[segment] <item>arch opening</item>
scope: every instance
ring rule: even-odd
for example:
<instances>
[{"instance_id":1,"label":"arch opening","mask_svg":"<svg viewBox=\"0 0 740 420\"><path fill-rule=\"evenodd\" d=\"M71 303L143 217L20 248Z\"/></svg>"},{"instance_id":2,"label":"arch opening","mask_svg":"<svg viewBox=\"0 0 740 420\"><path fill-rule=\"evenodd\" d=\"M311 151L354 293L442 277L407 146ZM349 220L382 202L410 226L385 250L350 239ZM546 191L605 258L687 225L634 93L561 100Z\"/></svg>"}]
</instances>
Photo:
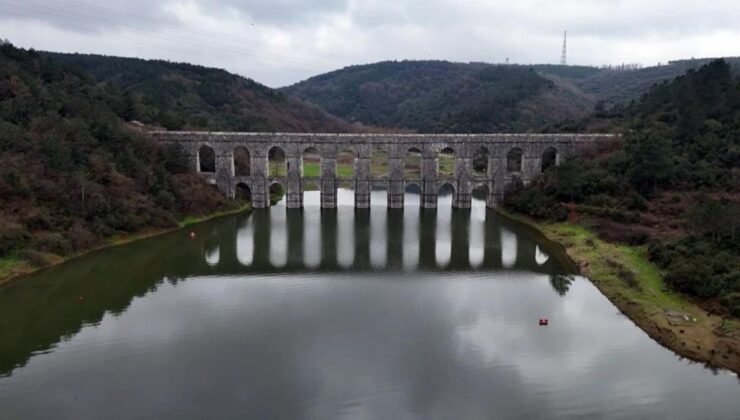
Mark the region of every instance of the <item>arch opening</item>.
<instances>
[{"instance_id":1,"label":"arch opening","mask_svg":"<svg viewBox=\"0 0 740 420\"><path fill-rule=\"evenodd\" d=\"M233 162L234 172L235 176L251 176L251 157L249 152L247 148L243 146L237 146L233 152Z\"/></svg>"},{"instance_id":2,"label":"arch opening","mask_svg":"<svg viewBox=\"0 0 740 420\"><path fill-rule=\"evenodd\" d=\"M321 157L318 151L315 147L308 147L303 150L302 157L302 176L308 178L316 178L320 177L321 165Z\"/></svg>"},{"instance_id":3,"label":"arch opening","mask_svg":"<svg viewBox=\"0 0 740 420\"><path fill-rule=\"evenodd\" d=\"M269 192L269 200L271 206L276 204L280 202L283 198L285 194L285 188L282 184L278 183L274 183L270 185Z\"/></svg>"},{"instance_id":4,"label":"arch opening","mask_svg":"<svg viewBox=\"0 0 740 420\"><path fill-rule=\"evenodd\" d=\"M355 171L357 159L357 155L353 149L349 147L343 147L338 151L336 158L336 174L338 179L353 179L355 175Z\"/></svg>"},{"instance_id":5,"label":"arch opening","mask_svg":"<svg viewBox=\"0 0 740 420\"><path fill-rule=\"evenodd\" d=\"M422 154L420 149L413 147L407 150L404 161L404 174L405 178L421 178L421 174Z\"/></svg>"},{"instance_id":6,"label":"arch opening","mask_svg":"<svg viewBox=\"0 0 740 420\"><path fill-rule=\"evenodd\" d=\"M489 168L490 154L487 148L483 147L479 147L476 151L474 155L472 164L473 166L473 176L485 177L489 176Z\"/></svg>"},{"instance_id":7,"label":"arch opening","mask_svg":"<svg viewBox=\"0 0 740 420\"><path fill-rule=\"evenodd\" d=\"M450 183L443 183L438 190L437 200L438 202L438 208L449 205L450 206L452 205L455 193L455 187Z\"/></svg>"},{"instance_id":8,"label":"arch opening","mask_svg":"<svg viewBox=\"0 0 740 420\"><path fill-rule=\"evenodd\" d=\"M268 153L269 177L285 177L287 173L286 164L286 160L284 151L279 146L273 146Z\"/></svg>"},{"instance_id":9,"label":"arch opening","mask_svg":"<svg viewBox=\"0 0 740 420\"><path fill-rule=\"evenodd\" d=\"M382 177L386 177L388 172L388 152L380 146L374 146L371 155L371 176L375 178Z\"/></svg>"},{"instance_id":10,"label":"arch opening","mask_svg":"<svg viewBox=\"0 0 740 420\"><path fill-rule=\"evenodd\" d=\"M244 201L246 202L251 201L251 191L248 185L244 183L237 183L235 190L235 199L239 201Z\"/></svg>"},{"instance_id":11,"label":"arch opening","mask_svg":"<svg viewBox=\"0 0 740 420\"><path fill-rule=\"evenodd\" d=\"M199 149L198 155L199 167L199 172L208 173L215 173L216 169L216 157L214 149L207 145L202 145Z\"/></svg>"},{"instance_id":12,"label":"arch opening","mask_svg":"<svg viewBox=\"0 0 740 420\"><path fill-rule=\"evenodd\" d=\"M471 194L473 198L478 200L487 201L489 194L490 191L487 185L483 184L478 184L474 186L472 191Z\"/></svg>"},{"instance_id":13,"label":"arch opening","mask_svg":"<svg viewBox=\"0 0 740 420\"><path fill-rule=\"evenodd\" d=\"M553 147L549 147L543 152L541 162L541 171L544 172L549 168L553 166L557 165L558 158L558 154L557 149Z\"/></svg>"},{"instance_id":14,"label":"arch opening","mask_svg":"<svg viewBox=\"0 0 740 420\"><path fill-rule=\"evenodd\" d=\"M438 155L438 175L443 176L455 176L455 152L451 147L446 147L440 151Z\"/></svg>"},{"instance_id":15,"label":"arch opening","mask_svg":"<svg viewBox=\"0 0 740 420\"><path fill-rule=\"evenodd\" d=\"M521 149L517 147L513 147L507 155L507 171L511 173L512 172L522 172L522 167L523 153Z\"/></svg>"}]
</instances>

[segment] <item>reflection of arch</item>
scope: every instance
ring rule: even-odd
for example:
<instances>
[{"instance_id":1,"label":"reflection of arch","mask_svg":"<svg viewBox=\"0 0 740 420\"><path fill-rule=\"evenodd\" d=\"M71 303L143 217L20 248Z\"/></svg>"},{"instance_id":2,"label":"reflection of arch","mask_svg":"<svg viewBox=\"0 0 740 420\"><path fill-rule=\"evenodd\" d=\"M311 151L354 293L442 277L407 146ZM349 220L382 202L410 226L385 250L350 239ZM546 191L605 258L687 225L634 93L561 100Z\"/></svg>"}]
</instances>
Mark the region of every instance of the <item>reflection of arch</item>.
<instances>
[{"instance_id":1,"label":"reflection of arch","mask_svg":"<svg viewBox=\"0 0 740 420\"><path fill-rule=\"evenodd\" d=\"M283 149L277 146L273 146L275 147L270 148L268 152L269 176L274 177L282 177L286 176L286 168L285 161L286 163L285 154Z\"/></svg>"},{"instance_id":2,"label":"reflection of arch","mask_svg":"<svg viewBox=\"0 0 740 420\"><path fill-rule=\"evenodd\" d=\"M247 148L243 146L237 146L233 151L233 158L234 172L235 176L249 176L251 173L251 167L250 154Z\"/></svg>"},{"instance_id":3,"label":"reflection of arch","mask_svg":"<svg viewBox=\"0 0 740 420\"><path fill-rule=\"evenodd\" d=\"M236 185L235 194L235 198L238 200L247 201L251 201L251 191L248 185L244 183L239 183Z\"/></svg>"},{"instance_id":4,"label":"reflection of arch","mask_svg":"<svg viewBox=\"0 0 740 420\"><path fill-rule=\"evenodd\" d=\"M318 151L315 147L311 146L304 149L302 155L302 176L307 177L319 177L321 170L321 157Z\"/></svg>"},{"instance_id":5,"label":"reflection of arch","mask_svg":"<svg viewBox=\"0 0 740 420\"><path fill-rule=\"evenodd\" d=\"M199 149L198 155L199 165L199 171L207 173L215 173L216 161L216 157L214 149L207 145L202 145Z\"/></svg>"},{"instance_id":6,"label":"reflection of arch","mask_svg":"<svg viewBox=\"0 0 740 420\"><path fill-rule=\"evenodd\" d=\"M407 150L404 161L404 174L406 178L421 178L422 153L421 150L416 147L412 147Z\"/></svg>"},{"instance_id":7,"label":"reflection of arch","mask_svg":"<svg viewBox=\"0 0 740 420\"><path fill-rule=\"evenodd\" d=\"M472 166L473 164L473 172L475 176L488 176L489 170L488 171L490 154L487 148L480 146L476 151L473 157Z\"/></svg>"},{"instance_id":8,"label":"reflection of arch","mask_svg":"<svg viewBox=\"0 0 740 420\"><path fill-rule=\"evenodd\" d=\"M204 257L207 264L212 267L218 265L220 258L220 246L216 246L211 249L206 249L204 252Z\"/></svg>"},{"instance_id":9,"label":"reflection of arch","mask_svg":"<svg viewBox=\"0 0 740 420\"><path fill-rule=\"evenodd\" d=\"M558 155L557 149L553 147L549 147L543 152L541 162L541 171L543 172L549 168L549 167L557 165Z\"/></svg>"},{"instance_id":10,"label":"reflection of arch","mask_svg":"<svg viewBox=\"0 0 740 420\"><path fill-rule=\"evenodd\" d=\"M513 147L509 152L507 156L507 172L522 172L522 161L523 153L521 149L517 147Z\"/></svg>"},{"instance_id":11,"label":"reflection of arch","mask_svg":"<svg viewBox=\"0 0 740 420\"><path fill-rule=\"evenodd\" d=\"M439 152L437 161L438 163L438 174L441 175L453 176L455 173L455 150L448 146L444 148Z\"/></svg>"},{"instance_id":12,"label":"reflection of arch","mask_svg":"<svg viewBox=\"0 0 740 420\"><path fill-rule=\"evenodd\" d=\"M351 147L346 146L340 148L336 156L336 173L338 178L353 178L355 174L356 163L358 155Z\"/></svg>"}]
</instances>

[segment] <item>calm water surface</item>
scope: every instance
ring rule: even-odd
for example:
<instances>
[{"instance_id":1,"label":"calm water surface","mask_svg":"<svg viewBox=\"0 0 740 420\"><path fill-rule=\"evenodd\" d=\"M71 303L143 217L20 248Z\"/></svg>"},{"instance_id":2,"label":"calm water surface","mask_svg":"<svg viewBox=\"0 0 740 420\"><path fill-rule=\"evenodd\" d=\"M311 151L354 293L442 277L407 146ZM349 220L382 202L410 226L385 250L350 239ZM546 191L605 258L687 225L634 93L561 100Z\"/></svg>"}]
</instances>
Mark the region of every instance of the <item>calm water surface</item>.
<instances>
[{"instance_id":1,"label":"calm water surface","mask_svg":"<svg viewBox=\"0 0 740 420\"><path fill-rule=\"evenodd\" d=\"M0 419L70 418L83 419L144 418L383 418L698 418L707 419L740 418L740 386L734 374L714 372L679 358L653 341L621 314L588 280L575 275L559 254L527 230L492 213L477 199L471 212L452 211L449 197L441 197L439 211L418 210L418 196L409 193L405 211L386 211L383 192L375 192L371 211L354 211L351 191L341 191L340 210L319 210L317 193L308 193L306 210L287 211L282 204L267 210L217 220L193 227L198 237L191 241L184 231L96 253L0 289ZM551 320L548 327L537 326L539 317Z\"/></svg>"}]
</instances>

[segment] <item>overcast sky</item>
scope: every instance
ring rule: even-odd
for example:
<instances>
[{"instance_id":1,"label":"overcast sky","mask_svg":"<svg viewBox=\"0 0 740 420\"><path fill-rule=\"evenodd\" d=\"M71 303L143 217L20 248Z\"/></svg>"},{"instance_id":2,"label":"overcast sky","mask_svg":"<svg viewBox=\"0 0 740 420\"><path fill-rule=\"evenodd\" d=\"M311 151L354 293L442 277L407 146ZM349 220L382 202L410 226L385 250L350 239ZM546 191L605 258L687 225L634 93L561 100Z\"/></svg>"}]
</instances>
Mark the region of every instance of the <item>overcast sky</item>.
<instances>
[{"instance_id":1,"label":"overcast sky","mask_svg":"<svg viewBox=\"0 0 740 420\"><path fill-rule=\"evenodd\" d=\"M568 30L568 64L597 65L627 63L653 64L679 58L729 56L740 56L740 0L302 0L0 0L0 38L6 38L18 46L52 51L94 53L183 61L226 69L274 87L284 86L324 72L350 65L393 59L440 59L458 61L504 62L508 56L512 63L559 63L563 31Z\"/></svg>"}]
</instances>

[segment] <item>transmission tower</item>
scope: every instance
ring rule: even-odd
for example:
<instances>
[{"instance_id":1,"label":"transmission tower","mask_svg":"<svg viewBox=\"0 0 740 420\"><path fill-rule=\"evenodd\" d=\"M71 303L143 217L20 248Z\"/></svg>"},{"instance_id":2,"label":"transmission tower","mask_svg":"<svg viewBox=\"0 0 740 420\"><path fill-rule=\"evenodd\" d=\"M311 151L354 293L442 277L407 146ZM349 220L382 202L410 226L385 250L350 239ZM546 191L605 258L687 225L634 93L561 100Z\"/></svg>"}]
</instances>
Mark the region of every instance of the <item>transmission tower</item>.
<instances>
[{"instance_id":1,"label":"transmission tower","mask_svg":"<svg viewBox=\"0 0 740 420\"><path fill-rule=\"evenodd\" d=\"M561 59L560 64L565 66L566 64L567 66L567 31L564 32L564 37L563 41Z\"/></svg>"}]
</instances>

